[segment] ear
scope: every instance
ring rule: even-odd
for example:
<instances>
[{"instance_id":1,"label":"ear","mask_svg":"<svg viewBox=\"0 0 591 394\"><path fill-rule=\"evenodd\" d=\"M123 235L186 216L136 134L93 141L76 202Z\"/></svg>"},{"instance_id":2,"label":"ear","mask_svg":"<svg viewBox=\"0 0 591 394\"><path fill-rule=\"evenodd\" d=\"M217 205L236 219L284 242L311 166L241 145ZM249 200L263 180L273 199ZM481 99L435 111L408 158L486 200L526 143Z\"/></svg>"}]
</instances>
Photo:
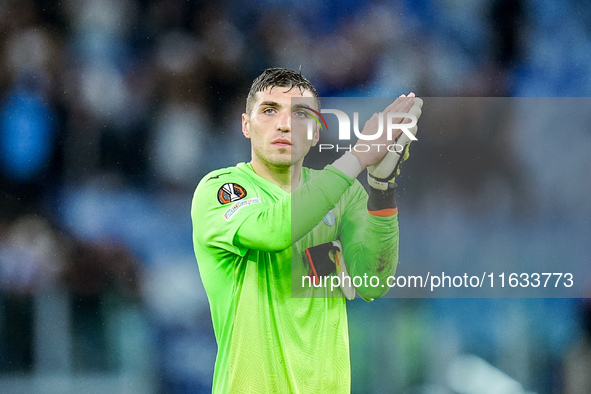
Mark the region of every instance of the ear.
<instances>
[{"instance_id":1,"label":"ear","mask_svg":"<svg viewBox=\"0 0 591 394\"><path fill-rule=\"evenodd\" d=\"M242 132L245 137L249 139L250 139L249 121L250 121L249 115L245 113L243 113L242 116L242 122L241 120L242 126Z\"/></svg>"},{"instance_id":2,"label":"ear","mask_svg":"<svg viewBox=\"0 0 591 394\"><path fill-rule=\"evenodd\" d=\"M319 141L319 127L316 127L316 129L313 136L312 145L311 145L312 147L316 146Z\"/></svg>"}]
</instances>

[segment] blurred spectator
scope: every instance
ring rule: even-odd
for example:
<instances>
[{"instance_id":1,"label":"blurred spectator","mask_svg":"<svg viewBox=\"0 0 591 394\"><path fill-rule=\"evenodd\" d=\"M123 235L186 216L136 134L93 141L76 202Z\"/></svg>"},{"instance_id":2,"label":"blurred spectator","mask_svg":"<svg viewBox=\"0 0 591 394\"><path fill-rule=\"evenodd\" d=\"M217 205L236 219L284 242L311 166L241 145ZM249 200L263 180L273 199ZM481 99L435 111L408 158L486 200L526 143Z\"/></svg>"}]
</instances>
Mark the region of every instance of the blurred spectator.
<instances>
[{"instance_id":1,"label":"blurred spectator","mask_svg":"<svg viewBox=\"0 0 591 394\"><path fill-rule=\"evenodd\" d=\"M4 223L0 245L0 320L11 323L0 328L0 371L30 370L36 363L35 337L39 318L43 320L43 311L38 310L39 300L56 291L64 291L70 299L69 312L65 311L71 323L71 338L73 345L71 356L77 369L96 371L112 368L117 365L113 344L106 329L112 313L121 304L138 302L138 262L125 246L112 243L87 243L63 234L46 220L35 216L23 216L10 223Z\"/></svg>"},{"instance_id":2,"label":"blurred spectator","mask_svg":"<svg viewBox=\"0 0 591 394\"><path fill-rule=\"evenodd\" d=\"M0 97L0 180L7 197L1 205L3 209L10 211L10 207L29 211L38 209L38 194L46 192L50 189L49 185L56 177L54 165L59 133L58 129L59 121L53 96L59 65L59 36L53 34L49 28L43 25L35 27L31 26L35 16L35 10L26 10L16 7L16 17L11 29L6 32L7 39L0 46L0 50L4 55L0 64L0 80L5 86L4 95Z\"/></svg>"},{"instance_id":3,"label":"blurred spectator","mask_svg":"<svg viewBox=\"0 0 591 394\"><path fill-rule=\"evenodd\" d=\"M3 221L0 232L0 321L7 322L0 326L0 372L30 371L33 365L34 321L34 295L42 289L54 285L60 280L66 256L62 248L63 240L45 220L31 216L24 216L9 224Z\"/></svg>"},{"instance_id":4,"label":"blurred spectator","mask_svg":"<svg viewBox=\"0 0 591 394\"><path fill-rule=\"evenodd\" d=\"M588 393L591 385L591 303L588 299L580 303L581 327L581 336L579 340L573 344L572 348L566 353L564 368L564 380L565 384L564 391L565 394L583 394Z\"/></svg>"},{"instance_id":5,"label":"blurred spectator","mask_svg":"<svg viewBox=\"0 0 591 394\"><path fill-rule=\"evenodd\" d=\"M55 285L61 279L67 256L66 240L63 236L53 229L47 221L41 218L33 216L23 216L2 228L2 237L0 241L0 289L3 293L21 295L32 294L41 288Z\"/></svg>"},{"instance_id":6,"label":"blurred spectator","mask_svg":"<svg viewBox=\"0 0 591 394\"><path fill-rule=\"evenodd\" d=\"M120 362L115 355L116 347L109 335L108 328L113 311L120 307L120 304L136 303L139 299L138 266L134 256L124 246L109 242L91 244L76 242L72 249L64 274L64 278L70 297L72 336L72 349L75 371L111 371L121 368Z\"/></svg>"}]
</instances>

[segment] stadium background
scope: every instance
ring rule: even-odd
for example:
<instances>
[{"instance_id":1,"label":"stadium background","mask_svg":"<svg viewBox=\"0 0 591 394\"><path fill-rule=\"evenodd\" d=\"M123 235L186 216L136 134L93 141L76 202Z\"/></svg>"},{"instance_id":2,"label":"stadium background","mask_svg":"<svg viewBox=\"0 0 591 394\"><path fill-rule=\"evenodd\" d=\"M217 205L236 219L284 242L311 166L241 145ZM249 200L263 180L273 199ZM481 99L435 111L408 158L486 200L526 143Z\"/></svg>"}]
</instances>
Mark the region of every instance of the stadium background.
<instances>
[{"instance_id":1,"label":"stadium background","mask_svg":"<svg viewBox=\"0 0 591 394\"><path fill-rule=\"evenodd\" d=\"M249 159L248 143L240 134L240 119L250 81L268 66L301 67L323 96L395 96L410 89L425 97L531 96L550 97L588 96L591 89L591 5L573 0L417 1L203 1L88 0L84 1L10 0L0 2L0 344L0 392L61 392L208 392L216 349L207 304L192 252L189 207L193 189L205 172ZM353 392L452 393L511 392L556 393L582 383L579 393L588 392L590 371L591 310L588 301L568 299L388 299L367 304L358 300L349 304ZM401 191L402 255L409 263L419 258L477 260L484 255L492 262L526 243L537 253L523 255L523 267L534 270L539 257L590 265L589 132L571 133L567 146L552 153L552 166L545 162L556 127L550 124L544 132L501 137L526 149L512 149L510 162L495 161L500 136L473 135L471 128L459 128L453 139L438 137L430 149L416 147L415 164L408 163ZM444 233L438 253L426 256L419 239L423 233ZM504 236L533 226L538 229L536 238ZM501 231L483 246L491 222ZM490 197L499 187L504 191L500 200ZM429 152L441 159L429 167ZM545 215L553 220L530 220Z\"/></svg>"}]
</instances>

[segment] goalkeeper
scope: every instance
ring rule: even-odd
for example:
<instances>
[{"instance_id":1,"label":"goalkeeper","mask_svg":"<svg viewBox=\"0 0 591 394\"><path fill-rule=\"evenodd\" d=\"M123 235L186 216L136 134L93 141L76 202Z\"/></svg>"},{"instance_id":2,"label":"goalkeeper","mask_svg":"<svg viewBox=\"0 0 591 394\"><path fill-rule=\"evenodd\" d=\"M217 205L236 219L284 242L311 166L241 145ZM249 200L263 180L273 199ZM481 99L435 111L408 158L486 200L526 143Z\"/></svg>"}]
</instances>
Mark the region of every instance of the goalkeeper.
<instances>
[{"instance_id":1,"label":"goalkeeper","mask_svg":"<svg viewBox=\"0 0 591 394\"><path fill-rule=\"evenodd\" d=\"M255 79L248 94L245 112L242 116L242 132L251 142L252 161L211 172L202 179L195 192L192 205L193 241L201 277L209 300L218 349L212 391L216 393L319 392L350 393L350 361L345 296L355 292L367 300L383 296L389 288L364 284L354 289L304 286L301 277L310 277L315 284L324 275L342 274L346 267L351 276L377 276L383 285L387 277L394 274L398 260L398 226L394 179L400 155L373 148L366 152L349 152L322 170L316 171L303 167L304 156L319 141L318 129L310 141L301 124L308 119L305 107L292 106L292 99L312 98L319 112L317 91L311 83L299 73L285 69L268 69ZM413 113L420 116L420 100L411 93L395 100L384 112ZM369 166L370 195L355 178ZM379 129L376 115L365 123L363 134L372 135ZM384 132L374 145L392 143Z\"/></svg>"}]
</instances>

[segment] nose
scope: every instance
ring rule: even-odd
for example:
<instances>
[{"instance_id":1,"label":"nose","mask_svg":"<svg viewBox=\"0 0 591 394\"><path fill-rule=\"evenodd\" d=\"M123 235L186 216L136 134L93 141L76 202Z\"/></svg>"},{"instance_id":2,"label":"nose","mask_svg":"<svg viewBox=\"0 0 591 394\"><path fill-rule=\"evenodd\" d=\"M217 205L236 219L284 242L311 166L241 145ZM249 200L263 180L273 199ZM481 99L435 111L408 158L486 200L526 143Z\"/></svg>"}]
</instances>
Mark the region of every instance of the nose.
<instances>
[{"instance_id":1,"label":"nose","mask_svg":"<svg viewBox=\"0 0 591 394\"><path fill-rule=\"evenodd\" d=\"M290 132L291 130L291 112L289 111L285 111L278 117L277 129L282 132Z\"/></svg>"}]
</instances>

